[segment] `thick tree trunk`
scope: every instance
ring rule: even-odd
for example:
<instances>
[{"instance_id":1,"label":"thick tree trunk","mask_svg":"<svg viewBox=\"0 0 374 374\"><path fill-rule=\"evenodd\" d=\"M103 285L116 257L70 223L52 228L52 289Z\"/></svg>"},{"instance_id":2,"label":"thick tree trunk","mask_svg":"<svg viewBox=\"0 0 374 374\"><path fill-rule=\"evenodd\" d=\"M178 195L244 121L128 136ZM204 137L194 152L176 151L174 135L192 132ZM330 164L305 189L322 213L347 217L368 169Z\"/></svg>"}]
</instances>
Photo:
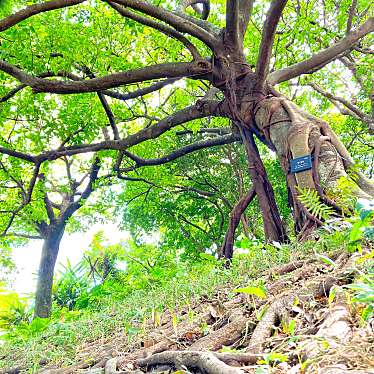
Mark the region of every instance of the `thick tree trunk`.
<instances>
[{"instance_id":1,"label":"thick tree trunk","mask_svg":"<svg viewBox=\"0 0 374 374\"><path fill-rule=\"evenodd\" d=\"M35 308L34 315L35 317L46 318L50 317L52 300L52 290L54 270L59 250L60 243L64 232L64 227L50 227L45 237L43 245L38 274L37 286L35 298Z\"/></svg>"},{"instance_id":2,"label":"thick tree trunk","mask_svg":"<svg viewBox=\"0 0 374 374\"><path fill-rule=\"evenodd\" d=\"M290 205L292 209L296 231L302 237L307 237L312 230L322 224L321 219L312 215L298 198L300 189L305 190L316 190L320 197L321 201L335 209L337 214L341 213L341 209L333 197L340 177L347 177L347 169L354 164L348 152L327 124L303 111L292 102L284 98L276 97L269 97L257 102L255 106L254 117L257 126L268 142L273 145L280 160L287 179L289 194ZM358 172L357 187L350 192L358 197L370 198L373 194L373 185L362 174ZM309 155L313 157L313 163L311 169L295 173L290 172L290 164L292 159Z\"/></svg>"}]
</instances>

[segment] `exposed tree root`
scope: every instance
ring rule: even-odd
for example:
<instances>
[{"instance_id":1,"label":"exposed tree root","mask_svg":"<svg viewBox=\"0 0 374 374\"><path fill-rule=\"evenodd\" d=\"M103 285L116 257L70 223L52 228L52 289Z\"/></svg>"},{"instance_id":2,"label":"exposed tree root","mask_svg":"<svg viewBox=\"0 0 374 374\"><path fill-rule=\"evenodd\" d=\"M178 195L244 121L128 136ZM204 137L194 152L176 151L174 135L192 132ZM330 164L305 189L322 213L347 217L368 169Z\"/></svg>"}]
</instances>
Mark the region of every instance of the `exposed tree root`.
<instances>
[{"instance_id":1,"label":"exposed tree root","mask_svg":"<svg viewBox=\"0 0 374 374\"><path fill-rule=\"evenodd\" d=\"M138 365L142 367L149 367L162 364L170 364L178 370L183 370L186 368L198 368L204 371L208 374L241 374L245 373L241 369L232 367L226 364L215 356L212 352L186 351L166 351L137 361Z\"/></svg>"},{"instance_id":2,"label":"exposed tree root","mask_svg":"<svg viewBox=\"0 0 374 374\"><path fill-rule=\"evenodd\" d=\"M302 267L306 264L306 261L293 261L285 265L274 271L275 274L279 275L283 275L291 272Z\"/></svg>"},{"instance_id":3,"label":"exposed tree root","mask_svg":"<svg viewBox=\"0 0 374 374\"><path fill-rule=\"evenodd\" d=\"M255 329L252 334L247 351L257 353L261 352L263 345L267 338L271 336L274 326L288 315L288 309L293 302L296 296L290 295L281 296L274 301L270 306L261 319L258 323Z\"/></svg>"},{"instance_id":4,"label":"exposed tree root","mask_svg":"<svg viewBox=\"0 0 374 374\"><path fill-rule=\"evenodd\" d=\"M201 350L210 350L215 351L221 348L225 345L231 345L241 337L242 333L245 329L249 318L245 316L241 310L237 310L230 316L229 321L226 325L219 329L200 339L196 342L191 345L190 349L198 351Z\"/></svg>"},{"instance_id":5,"label":"exposed tree root","mask_svg":"<svg viewBox=\"0 0 374 374\"><path fill-rule=\"evenodd\" d=\"M207 323L211 317L211 313L206 313L202 316L201 316L193 323L187 320L181 323L178 327L177 332L174 328L171 323L169 328L165 330L160 341L151 341L149 346L143 349L137 350L119 359L118 366L123 367L126 363L135 361L140 358L159 353L177 347L179 338L184 336L192 331L196 331L203 322Z\"/></svg>"},{"instance_id":6,"label":"exposed tree root","mask_svg":"<svg viewBox=\"0 0 374 374\"><path fill-rule=\"evenodd\" d=\"M356 354L353 349L348 355L343 353L350 344L353 337L353 321L351 311L346 299L346 296L342 293L338 293L332 306L328 311L322 323L314 337L302 344L302 350L306 356L306 358L310 358L312 363L310 370L318 371L318 373L331 374L339 373L343 374L348 373L356 373L358 374L369 373L369 371L354 370L349 370L347 364L347 356Z\"/></svg>"},{"instance_id":7,"label":"exposed tree root","mask_svg":"<svg viewBox=\"0 0 374 374\"><path fill-rule=\"evenodd\" d=\"M239 365L254 364L262 355L263 347L281 321L289 319L291 310L295 301L307 304L313 301L328 297L333 286L348 283L350 273L349 268L351 262L342 257L341 265L346 264L339 271L330 276L316 273L312 279L296 291L292 289L277 297L270 305L253 332L245 353L227 353L209 352L221 361L231 365ZM316 335L316 339L327 339L332 348L349 340L350 336L350 312L348 308L341 300L335 303L329 314L323 321ZM237 317L235 321L226 325L220 329L194 343L190 348L194 349L193 354L202 357L203 350L211 348L215 350L219 349L223 340L229 336L221 332L226 331L243 332L245 324L245 316L242 314ZM140 361L141 366L163 364L165 356L175 364L175 359L181 352L174 351L149 357L144 361ZM288 264L280 270L286 274L299 268L301 263ZM221 367L217 373L226 373L225 369ZM208 371L203 366L197 365L200 369ZM310 345L308 356L313 353ZM236 341L232 337L231 342Z\"/></svg>"},{"instance_id":8,"label":"exposed tree root","mask_svg":"<svg viewBox=\"0 0 374 374\"><path fill-rule=\"evenodd\" d=\"M346 284L352 281L357 266L354 263L358 255L348 255L344 253L337 253L331 257L335 263L334 267L316 260L297 260L267 273L263 279L268 292L267 300L251 298L244 294L240 294L225 302L227 291L221 289L213 300L205 299L196 303L193 310L197 316L192 322L181 309L180 316L185 319L175 326L170 315L166 311L162 318L162 326L157 326L150 320L143 336L132 345L127 345L120 331L111 338L88 344L80 352L80 361L73 366L62 368L44 366L44 372L50 374L69 374L75 372L90 374L139 374L150 371L167 372L173 369L194 373L253 373L260 360L266 359L266 353L273 352L288 354L289 360L275 369L273 373L297 373L303 359L311 361L305 373L334 374L358 374L371 373L360 369L373 366L374 341L372 327L364 331L355 324L352 307L347 304L343 294L337 293L331 306L327 301L332 287ZM294 341L285 328L292 320L295 325L294 335L300 336ZM0 373L17 374L27 367L16 367ZM218 351L226 346L232 349L227 352ZM259 311L263 311L261 319L257 321Z\"/></svg>"},{"instance_id":9,"label":"exposed tree root","mask_svg":"<svg viewBox=\"0 0 374 374\"><path fill-rule=\"evenodd\" d=\"M107 374L114 374L116 372L117 368L117 358L113 358L108 360L107 361L105 364L104 373Z\"/></svg>"},{"instance_id":10,"label":"exposed tree root","mask_svg":"<svg viewBox=\"0 0 374 374\"><path fill-rule=\"evenodd\" d=\"M334 305L328 313L326 317L315 336L315 339L309 343L305 349L307 356L314 356L321 350L319 342L323 341L324 345L330 348L336 348L338 344L343 344L348 342L352 337L351 314L348 306L345 301L342 300L344 296L340 296L340 301L334 304Z\"/></svg>"}]
</instances>

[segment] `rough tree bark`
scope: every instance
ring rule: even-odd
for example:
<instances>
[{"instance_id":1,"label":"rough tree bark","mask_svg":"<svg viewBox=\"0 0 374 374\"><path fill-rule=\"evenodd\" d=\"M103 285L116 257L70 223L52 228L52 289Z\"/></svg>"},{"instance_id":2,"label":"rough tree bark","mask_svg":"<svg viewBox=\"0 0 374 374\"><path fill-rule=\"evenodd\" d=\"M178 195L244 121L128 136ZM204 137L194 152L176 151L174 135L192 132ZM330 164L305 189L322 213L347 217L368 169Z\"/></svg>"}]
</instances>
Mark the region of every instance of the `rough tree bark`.
<instances>
[{"instance_id":1,"label":"rough tree bark","mask_svg":"<svg viewBox=\"0 0 374 374\"><path fill-rule=\"evenodd\" d=\"M314 228L319 226L321 222L317 217L313 217L299 201L297 188L316 190L324 203L334 208L337 214L341 213L340 207L329 197L337 186L339 178L348 176L347 171L353 164L346 149L326 123L304 112L292 102L282 97L268 96L254 102L253 114L257 128L274 147L287 179L291 206L295 223L296 233L307 234ZM294 174L290 172L290 160L307 155L313 155L312 169L300 172ZM358 197L371 198L373 191L372 185L359 173L357 187L351 192Z\"/></svg>"},{"instance_id":2,"label":"rough tree bark","mask_svg":"<svg viewBox=\"0 0 374 374\"><path fill-rule=\"evenodd\" d=\"M59 224L57 225L53 225L49 227L44 237L44 240L39 267L37 285L35 297L35 302L34 317L47 318L51 315L52 291L54 270L59 251L60 243L64 232L65 226L64 224Z\"/></svg>"}]
</instances>

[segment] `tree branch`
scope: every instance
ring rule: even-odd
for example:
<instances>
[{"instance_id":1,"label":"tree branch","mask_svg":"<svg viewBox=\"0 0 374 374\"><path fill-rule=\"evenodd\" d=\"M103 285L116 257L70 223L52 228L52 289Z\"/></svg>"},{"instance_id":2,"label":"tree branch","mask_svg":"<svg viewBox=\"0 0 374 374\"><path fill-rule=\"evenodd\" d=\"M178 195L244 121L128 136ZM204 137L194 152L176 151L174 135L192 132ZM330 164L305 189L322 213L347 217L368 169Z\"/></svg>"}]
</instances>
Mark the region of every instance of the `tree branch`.
<instances>
[{"instance_id":1,"label":"tree branch","mask_svg":"<svg viewBox=\"0 0 374 374\"><path fill-rule=\"evenodd\" d=\"M203 29L208 33L214 38L218 37L221 30L219 27L209 22L205 18L205 16L208 17L208 14L204 13L204 7L201 13L202 18L197 18L186 14L185 10L190 5L184 6L184 3L194 2L194 0L185 0L187 1L182 0L175 11L175 14L195 25ZM205 1L205 0L201 1L197 1L195 4L191 4L191 5L195 11L200 12L200 9L198 9L197 4ZM210 0L206 1L208 3L210 9Z\"/></svg>"},{"instance_id":2,"label":"tree branch","mask_svg":"<svg viewBox=\"0 0 374 374\"><path fill-rule=\"evenodd\" d=\"M368 116L357 107L347 100L341 97L337 96L336 96L326 91L321 87L315 83L311 82L307 84L314 89L317 92L328 99L333 102L338 102L345 106L351 112L352 112L355 117L360 119L366 122L368 118Z\"/></svg>"},{"instance_id":3,"label":"tree branch","mask_svg":"<svg viewBox=\"0 0 374 374\"><path fill-rule=\"evenodd\" d=\"M239 48L240 44L239 37L239 1L235 0L226 0L226 21L225 34L225 38L230 45L234 48Z\"/></svg>"},{"instance_id":4,"label":"tree branch","mask_svg":"<svg viewBox=\"0 0 374 374\"><path fill-rule=\"evenodd\" d=\"M142 158L135 155L129 152L125 151L124 155L135 161L136 165L132 167L121 169L121 172L126 172L131 171L144 166L152 166L164 164L199 150L215 146L219 146L232 143L240 140L241 139L239 135L230 134L202 141L199 141L180 148L174 151L169 154L159 158L147 159Z\"/></svg>"},{"instance_id":5,"label":"tree branch","mask_svg":"<svg viewBox=\"0 0 374 374\"><path fill-rule=\"evenodd\" d=\"M107 90L100 91L105 95L119 100L125 101L131 99L137 98L159 90L164 87L173 83L181 79L181 78L177 77L179 78L171 78L163 80L144 88L141 88L132 92L126 93L121 93L113 91Z\"/></svg>"},{"instance_id":6,"label":"tree branch","mask_svg":"<svg viewBox=\"0 0 374 374\"><path fill-rule=\"evenodd\" d=\"M179 80L183 77L178 77L176 78L171 78L162 80L151 85L128 93L122 93L114 91L109 90L105 90L101 91L104 95L120 100L124 101L140 97L154 92L159 90L168 85L172 84ZM37 76L40 77L63 77L68 78L75 81L83 80L84 79L71 73L64 71L58 71L57 73L49 72L43 73ZM7 101L23 89L28 86L24 84L21 84L8 92L7 94L0 98L0 103Z\"/></svg>"},{"instance_id":7,"label":"tree branch","mask_svg":"<svg viewBox=\"0 0 374 374\"><path fill-rule=\"evenodd\" d=\"M19 159L33 163L37 162L36 161L36 157L33 156L22 152L20 152L0 146L0 152L1 154L5 154Z\"/></svg>"},{"instance_id":8,"label":"tree branch","mask_svg":"<svg viewBox=\"0 0 374 374\"><path fill-rule=\"evenodd\" d=\"M1 32L34 15L52 10L59 9L79 4L84 2L86 0L53 0L55 1L50 1L43 3L32 5L21 10L12 15L0 20L0 32Z\"/></svg>"},{"instance_id":9,"label":"tree branch","mask_svg":"<svg viewBox=\"0 0 374 374\"><path fill-rule=\"evenodd\" d=\"M4 235L0 235L3 236L11 237L11 236L24 238L29 239L41 239L43 238L39 235L34 235L19 233L13 232L9 232Z\"/></svg>"},{"instance_id":10,"label":"tree branch","mask_svg":"<svg viewBox=\"0 0 374 374\"><path fill-rule=\"evenodd\" d=\"M315 54L308 59L272 73L268 76L268 82L273 85L296 77L308 73L317 67L321 68L339 56L339 55L355 45L359 40L369 33L374 31L374 17L371 17L357 29L348 34L347 36L329 47Z\"/></svg>"},{"instance_id":11,"label":"tree branch","mask_svg":"<svg viewBox=\"0 0 374 374\"><path fill-rule=\"evenodd\" d=\"M69 72L60 70L56 73L48 71L37 75L38 78L63 77L76 81L82 80L83 79ZM18 93L18 92L27 87L27 85L26 84L22 84L20 85L19 85L13 89L12 89L6 94L2 97L0 99L0 103L4 102L8 100Z\"/></svg>"},{"instance_id":12,"label":"tree branch","mask_svg":"<svg viewBox=\"0 0 374 374\"><path fill-rule=\"evenodd\" d=\"M283 11L286 5L287 0L273 0L268 11L265 22L264 23L260 47L256 65L256 73L257 77L256 88L257 90L261 91L264 83L269 71L269 67L272 50L276 29Z\"/></svg>"},{"instance_id":13,"label":"tree branch","mask_svg":"<svg viewBox=\"0 0 374 374\"><path fill-rule=\"evenodd\" d=\"M22 201L18 207L17 206L14 210L7 212L11 215L10 216L9 220L2 232L1 231L0 237L6 236L10 227L11 227L13 223L16 216L21 212L24 207L30 203L32 196L33 191L38 177L39 175L40 167L40 163L36 162L31 179L30 180L29 186L26 192L23 187L21 187L22 193Z\"/></svg>"},{"instance_id":14,"label":"tree branch","mask_svg":"<svg viewBox=\"0 0 374 374\"><path fill-rule=\"evenodd\" d=\"M226 116L224 102L212 101L204 101L185 108L163 119L157 123L149 127L143 129L134 134L130 135L123 139L117 140L107 140L99 143L75 145L67 147L59 147L57 150L47 151L35 156L11 150L4 147L0 147L0 153L5 154L22 159L39 165L45 161L52 161L65 156L70 156L78 154L96 152L102 150L117 150L121 151L150 139L154 139L171 129L179 125L193 120L210 116Z\"/></svg>"},{"instance_id":15,"label":"tree branch","mask_svg":"<svg viewBox=\"0 0 374 374\"><path fill-rule=\"evenodd\" d=\"M109 124L112 129L113 135L116 140L120 139L120 137L116 124L114 115L105 96L102 92L97 92L97 94L109 121ZM78 66L79 69L85 73L89 77L92 79L95 79L95 76L93 72L86 66ZM106 133L105 128L103 128L104 138Z\"/></svg>"},{"instance_id":16,"label":"tree branch","mask_svg":"<svg viewBox=\"0 0 374 374\"><path fill-rule=\"evenodd\" d=\"M182 0L180 4L177 9L178 12L185 12L186 9L190 6L198 13L200 14L202 19L205 20L208 18L210 11L210 0ZM200 9L197 5L197 4L201 4L202 5L202 9Z\"/></svg>"},{"instance_id":17,"label":"tree branch","mask_svg":"<svg viewBox=\"0 0 374 374\"><path fill-rule=\"evenodd\" d=\"M113 135L115 140L121 139L120 138L119 132L118 130L115 121L114 115L112 111L104 94L100 92L97 92L97 94L101 103L108 118L110 126L112 129Z\"/></svg>"},{"instance_id":18,"label":"tree branch","mask_svg":"<svg viewBox=\"0 0 374 374\"><path fill-rule=\"evenodd\" d=\"M2 103L8 100L14 96L20 91L27 86L23 84L21 85L20 85L11 90L6 94L2 97L0 99L0 103Z\"/></svg>"},{"instance_id":19,"label":"tree branch","mask_svg":"<svg viewBox=\"0 0 374 374\"><path fill-rule=\"evenodd\" d=\"M219 135L219 136L231 134L232 130L231 128L227 127L219 127L217 128L201 128L201 129L197 131L197 133L202 134L210 134ZM177 135L195 134L194 133L192 130L183 130L181 131L177 131L176 134Z\"/></svg>"},{"instance_id":20,"label":"tree branch","mask_svg":"<svg viewBox=\"0 0 374 374\"><path fill-rule=\"evenodd\" d=\"M131 11L113 2L108 0L107 3L120 14L124 17L129 18L137 22L150 27L159 31L170 37L175 39L181 42L190 52L194 60L198 60L202 58L197 49L188 39L179 32L169 26L164 24L142 16Z\"/></svg>"},{"instance_id":21,"label":"tree branch","mask_svg":"<svg viewBox=\"0 0 374 374\"><path fill-rule=\"evenodd\" d=\"M233 48L238 48L242 49L244 37L249 21L252 11L254 0L226 0L226 20L225 35L225 39L232 44Z\"/></svg>"},{"instance_id":22,"label":"tree branch","mask_svg":"<svg viewBox=\"0 0 374 374\"><path fill-rule=\"evenodd\" d=\"M213 35L194 23L185 18L183 18L179 15L177 13L171 12L162 8L148 3L144 1L134 0L111 0L111 1L141 12L164 22L175 28L177 31L191 35L202 41L210 48L214 50L217 45L218 41Z\"/></svg>"},{"instance_id":23,"label":"tree branch","mask_svg":"<svg viewBox=\"0 0 374 374\"><path fill-rule=\"evenodd\" d=\"M349 11L347 23L346 30L346 34L349 34L351 30L352 26L352 25L354 14L356 10L357 4L357 0L352 0L351 7L350 5Z\"/></svg>"},{"instance_id":24,"label":"tree branch","mask_svg":"<svg viewBox=\"0 0 374 374\"><path fill-rule=\"evenodd\" d=\"M26 73L22 70L0 59L0 69L17 79L22 83L31 87L35 93L42 92L65 94L91 92L100 91L128 84L163 78L190 77L205 74L210 70L210 64L206 61L200 61L197 63L168 63L155 65L117 73L94 79L69 82L39 78Z\"/></svg>"},{"instance_id":25,"label":"tree branch","mask_svg":"<svg viewBox=\"0 0 374 374\"><path fill-rule=\"evenodd\" d=\"M240 0L239 3L239 34L241 39L241 43L243 42L245 33L247 29L252 12L254 1L255 0Z\"/></svg>"},{"instance_id":26,"label":"tree branch","mask_svg":"<svg viewBox=\"0 0 374 374\"><path fill-rule=\"evenodd\" d=\"M86 187L78 200L69 204L64 211L61 212L60 221L65 222L81 207L83 200L86 200L90 196L94 189L95 182L97 181L101 165L100 157L95 156L94 159L89 176L89 179Z\"/></svg>"},{"instance_id":27,"label":"tree branch","mask_svg":"<svg viewBox=\"0 0 374 374\"><path fill-rule=\"evenodd\" d=\"M44 205L47 213L48 219L49 217L50 224L54 222L55 222L56 218L53 210L52 203L49 198L46 192L43 199L44 203Z\"/></svg>"}]
</instances>

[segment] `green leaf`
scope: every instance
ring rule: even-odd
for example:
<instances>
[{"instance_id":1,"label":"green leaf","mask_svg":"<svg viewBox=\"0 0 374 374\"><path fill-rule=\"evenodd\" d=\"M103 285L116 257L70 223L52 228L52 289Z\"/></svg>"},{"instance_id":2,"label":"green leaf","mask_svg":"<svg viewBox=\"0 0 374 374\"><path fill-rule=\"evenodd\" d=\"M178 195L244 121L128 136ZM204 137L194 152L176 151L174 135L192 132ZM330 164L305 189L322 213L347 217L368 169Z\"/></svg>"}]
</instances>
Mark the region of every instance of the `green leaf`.
<instances>
[{"instance_id":1,"label":"green leaf","mask_svg":"<svg viewBox=\"0 0 374 374\"><path fill-rule=\"evenodd\" d=\"M258 297L264 299L267 297L267 290L263 287L248 286L248 287L234 289L233 291L239 293L243 293L253 295Z\"/></svg>"},{"instance_id":2,"label":"green leaf","mask_svg":"<svg viewBox=\"0 0 374 374\"><path fill-rule=\"evenodd\" d=\"M316 254L316 257L320 260L328 265L335 267L335 262L328 257L324 255Z\"/></svg>"},{"instance_id":3,"label":"green leaf","mask_svg":"<svg viewBox=\"0 0 374 374\"><path fill-rule=\"evenodd\" d=\"M338 287L334 286L333 286L330 291L329 295L328 300L329 305L331 305L335 298L337 291Z\"/></svg>"},{"instance_id":4,"label":"green leaf","mask_svg":"<svg viewBox=\"0 0 374 374\"><path fill-rule=\"evenodd\" d=\"M270 363L271 362L287 362L288 358L288 356L284 354L275 352L270 352L272 353L266 354L264 356L265 360Z\"/></svg>"},{"instance_id":5,"label":"green leaf","mask_svg":"<svg viewBox=\"0 0 374 374\"><path fill-rule=\"evenodd\" d=\"M288 328L289 331L288 332L292 337L295 334L296 322L293 318L289 323Z\"/></svg>"},{"instance_id":6,"label":"green leaf","mask_svg":"<svg viewBox=\"0 0 374 374\"><path fill-rule=\"evenodd\" d=\"M364 321L368 321L374 314L374 308L373 304L369 304L371 305L367 305L363 310L361 316Z\"/></svg>"}]
</instances>

